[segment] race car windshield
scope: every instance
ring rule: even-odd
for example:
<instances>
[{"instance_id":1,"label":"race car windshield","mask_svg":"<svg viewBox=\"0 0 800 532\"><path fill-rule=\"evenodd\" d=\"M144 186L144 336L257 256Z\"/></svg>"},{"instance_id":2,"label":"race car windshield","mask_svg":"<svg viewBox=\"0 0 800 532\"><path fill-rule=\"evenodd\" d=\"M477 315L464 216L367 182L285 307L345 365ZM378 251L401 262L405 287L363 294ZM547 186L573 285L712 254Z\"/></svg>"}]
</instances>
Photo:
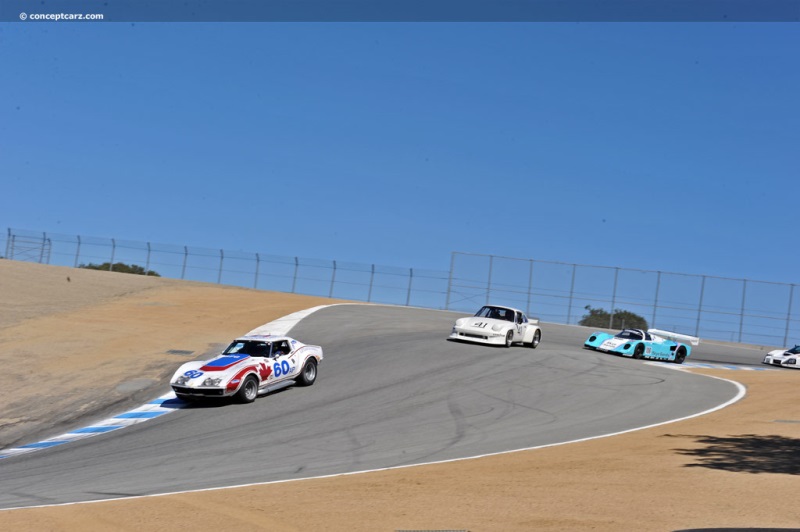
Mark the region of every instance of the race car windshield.
<instances>
[{"instance_id":1,"label":"race car windshield","mask_svg":"<svg viewBox=\"0 0 800 532\"><path fill-rule=\"evenodd\" d=\"M510 321L514 322L514 312L508 309L488 306L483 306L475 315L475 317L481 317L485 318L503 320Z\"/></svg>"},{"instance_id":2,"label":"race car windshield","mask_svg":"<svg viewBox=\"0 0 800 532\"><path fill-rule=\"evenodd\" d=\"M624 330L614 336L617 338L626 339L637 339L639 340L643 338L641 332L634 330Z\"/></svg>"},{"instance_id":3,"label":"race car windshield","mask_svg":"<svg viewBox=\"0 0 800 532\"><path fill-rule=\"evenodd\" d=\"M800 354L800 345L796 345L796 346L788 350L787 353L794 354Z\"/></svg>"},{"instance_id":4,"label":"race car windshield","mask_svg":"<svg viewBox=\"0 0 800 532\"><path fill-rule=\"evenodd\" d=\"M230 344L222 354L244 354L256 357L264 357L269 355L270 349L270 344L266 342L246 341L237 341Z\"/></svg>"}]
</instances>

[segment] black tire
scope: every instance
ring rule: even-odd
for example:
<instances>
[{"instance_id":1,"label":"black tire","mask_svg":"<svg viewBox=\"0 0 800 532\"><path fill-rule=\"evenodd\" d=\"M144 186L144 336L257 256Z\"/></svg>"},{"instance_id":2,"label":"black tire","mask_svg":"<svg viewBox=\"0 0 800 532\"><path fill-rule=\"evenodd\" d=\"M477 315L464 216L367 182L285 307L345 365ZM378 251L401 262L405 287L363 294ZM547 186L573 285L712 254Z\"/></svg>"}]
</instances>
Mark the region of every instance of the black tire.
<instances>
[{"instance_id":1,"label":"black tire","mask_svg":"<svg viewBox=\"0 0 800 532\"><path fill-rule=\"evenodd\" d=\"M248 375L245 379L240 388L235 395L236 400L241 403L252 403L256 398L258 394L258 381L256 377L252 375Z\"/></svg>"},{"instance_id":2,"label":"black tire","mask_svg":"<svg viewBox=\"0 0 800 532\"><path fill-rule=\"evenodd\" d=\"M644 354L645 348L644 344L640 343L635 347L633 355L634 360L635 359L640 359L644 358Z\"/></svg>"},{"instance_id":3,"label":"black tire","mask_svg":"<svg viewBox=\"0 0 800 532\"><path fill-rule=\"evenodd\" d=\"M679 347L676 352L676 353L674 361L676 364L682 364L684 361L686 357L686 351L684 347Z\"/></svg>"},{"instance_id":4,"label":"black tire","mask_svg":"<svg viewBox=\"0 0 800 532\"><path fill-rule=\"evenodd\" d=\"M312 386L316 380L317 374L317 361L313 358L309 358L306 362L296 380L296 384L300 386Z\"/></svg>"},{"instance_id":5,"label":"black tire","mask_svg":"<svg viewBox=\"0 0 800 532\"><path fill-rule=\"evenodd\" d=\"M529 345L530 348L535 349L539 344L541 340L541 330L536 330L533 337L532 341Z\"/></svg>"},{"instance_id":6,"label":"black tire","mask_svg":"<svg viewBox=\"0 0 800 532\"><path fill-rule=\"evenodd\" d=\"M509 330L507 333L505 340L505 347L507 348L511 347L511 346L513 342L513 330Z\"/></svg>"}]
</instances>

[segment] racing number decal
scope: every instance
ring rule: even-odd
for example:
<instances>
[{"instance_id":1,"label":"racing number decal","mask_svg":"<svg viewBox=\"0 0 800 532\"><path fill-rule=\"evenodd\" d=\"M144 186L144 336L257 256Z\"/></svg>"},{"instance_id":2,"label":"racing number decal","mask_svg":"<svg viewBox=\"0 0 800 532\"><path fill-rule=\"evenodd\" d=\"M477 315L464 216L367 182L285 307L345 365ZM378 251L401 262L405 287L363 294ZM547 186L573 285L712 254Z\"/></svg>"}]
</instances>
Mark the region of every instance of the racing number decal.
<instances>
[{"instance_id":1,"label":"racing number decal","mask_svg":"<svg viewBox=\"0 0 800 532\"><path fill-rule=\"evenodd\" d=\"M199 377L203 375L203 372L198 370L189 370L184 373L184 376L189 377L187 378L193 379Z\"/></svg>"},{"instance_id":2,"label":"racing number decal","mask_svg":"<svg viewBox=\"0 0 800 532\"><path fill-rule=\"evenodd\" d=\"M479 322L474 324L474 326L478 328L484 328L486 327L488 323L484 322Z\"/></svg>"},{"instance_id":3,"label":"racing number decal","mask_svg":"<svg viewBox=\"0 0 800 532\"><path fill-rule=\"evenodd\" d=\"M288 361L285 360L279 363L277 361L273 366L274 376L277 378L289 373L291 369Z\"/></svg>"}]
</instances>

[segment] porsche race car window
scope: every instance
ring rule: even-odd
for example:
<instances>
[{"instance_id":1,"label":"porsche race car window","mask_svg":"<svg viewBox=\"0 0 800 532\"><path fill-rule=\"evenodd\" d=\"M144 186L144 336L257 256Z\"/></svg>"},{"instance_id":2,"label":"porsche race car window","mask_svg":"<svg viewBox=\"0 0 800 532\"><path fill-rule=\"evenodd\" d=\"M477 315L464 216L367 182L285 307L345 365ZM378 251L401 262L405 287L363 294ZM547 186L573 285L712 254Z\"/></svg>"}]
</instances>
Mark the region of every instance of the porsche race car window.
<instances>
[{"instance_id":1,"label":"porsche race car window","mask_svg":"<svg viewBox=\"0 0 800 532\"><path fill-rule=\"evenodd\" d=\"M643 339L641 332L634 330L624 330L616 335L617 338L628 339Z\"/></svg>"}]
</instances>

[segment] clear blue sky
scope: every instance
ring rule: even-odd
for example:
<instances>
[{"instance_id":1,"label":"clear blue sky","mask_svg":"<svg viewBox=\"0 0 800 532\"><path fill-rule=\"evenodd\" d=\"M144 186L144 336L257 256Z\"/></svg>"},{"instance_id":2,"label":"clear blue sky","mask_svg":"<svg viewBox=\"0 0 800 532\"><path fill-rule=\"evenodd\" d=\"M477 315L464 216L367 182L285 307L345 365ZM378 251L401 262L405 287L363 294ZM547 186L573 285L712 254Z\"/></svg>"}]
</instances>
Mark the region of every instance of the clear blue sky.
<instances>
[{"instance_id":1,"label":"clear blue sky","mask_svg":"<svg viewBox=\"0 0 800 532\"><path fill-rule=\"evenodd\" d=\"M800 32L797 24L394 23L194 24L170 23L7 23L0 26L0 229L11 228L419 268L447 269L452 251L799 283L800 115Z\"/></svg>"}]
</instances>

